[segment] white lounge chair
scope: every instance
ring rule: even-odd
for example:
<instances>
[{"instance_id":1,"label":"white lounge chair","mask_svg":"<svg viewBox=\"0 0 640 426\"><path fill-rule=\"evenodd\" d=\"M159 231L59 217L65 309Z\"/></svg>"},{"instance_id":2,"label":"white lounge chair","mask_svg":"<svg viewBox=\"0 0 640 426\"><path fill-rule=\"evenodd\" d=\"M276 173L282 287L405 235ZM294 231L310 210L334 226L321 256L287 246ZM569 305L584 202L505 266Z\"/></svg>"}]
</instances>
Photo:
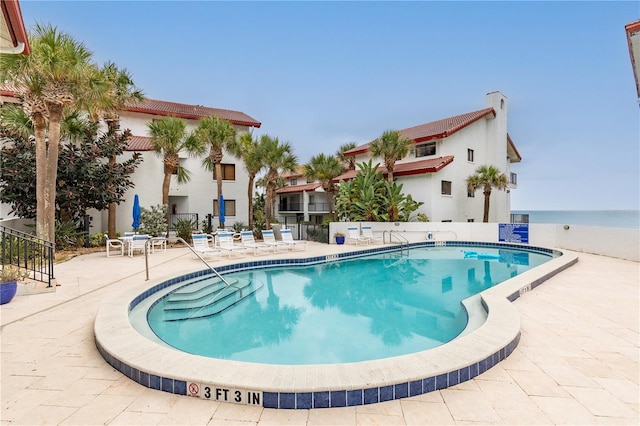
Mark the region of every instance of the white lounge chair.
<instances>
[{"instance_id":1,"label":"white lounge chair","mask_svg":"<svg viewBox=\"0 0 640 426\"><path fill-rule=\"evenodd\" d=\"M113 249L117 249L119 252L118 256L123 256L125 247L122 241L117 239L111 239L107 236L105 234L106 250L107 257L111 257L115 256L117 255L112 255L110 253Z\"/></svg>"},{"instance_id":2,"label":"white lounge chair","mask_svg":"<svg viewBox=\"0 0 640 426\"><path fill-rule=\"evenodd\" d=\"M260 249L265 249L267 250L273 247L275 252L275 247L265 243L260 243L255 241L252 231L241 231L241 239L243 247L252 248L254 251L254 256L257 255Z\"/></svg>"},{"instance_id":3,"label":"white lounge chair","mask_svg":"<svg viewBox=\"0 0 640 426\"><path fill-rule=\"evenodd\" d=\"M361 243L369 245L368 244L370 243L370 239L361 235L360 235L359 231L357 227L349 227L347 228L348 232L347 238L352 241L355 241L356 246L357 245Z\"/></svg>"},{"instance_id":4,"label":"white lounge chair","mask_svg":"<svg viewBox=\"0 0 640 426\"><path fill-rule=\"evenodd\" d=\"M275 239L274 230L263 230L262 233L263 239L265 244L272 246L274 248L274 252L277 252L278 247L282 247L286 252L289 248L293 249L294 244L287 242L283 241L279 241Z\"/></svg>"},{"instance_id":5,"label":"white lounge chair","mask_svg":"<svg viewBox=\"0 0 640 426\"><path fill-rule=\"evenodd\" d=\"M167 244L167 232L162 232L160 237L152 237L151 240L151 252L154 253L158 250L164 252L166 252Z\"/></svg>"},{"instance_id":6,"label":"white lounge chair","mask_svg":"<svg viewBox=\"0 0 640 426\"><path fill-rule=\"evenodd\" d=\"M307 241L299 240L294 240L290 229L283 229L279 232L281 232L282 241L286 243L292 244L292 250L296 250L294 248L299 246L303 248L303 250L306 249Z\"/></svg>"},{"instance_id":7,"label":"white lounge chair","mask_svg":"<svg viewBox=\"0 0 640 426\"><path fill-rule=\"evenodd\" d=\"M383 241L383 237L379 236L374 236L372 231L372 227L370 226L363 226L361 227L362 235L363 237L368 238L370 243L378 243L376 242L382 243Z\"/></svg>"},{"instance_id":8,"label":"white lounge chair","mask_svg":"<svg viewBox=\"0 0 640 426\"><path fill-rule=\"evenodd\" d=\"M229 259L235 253L240 253L246 251L247 249L246 247L236 246L234 242L233 234L231 232L221 231L217 232L218 245L221 250L228 253Z\"/></svg>"},{"instance_id":9,"label":"white lounge chair","mask_svg":"<svg viewBox=\"0 0 640 426\"><path fill-rule=\"evenodd\" d=\"M149 240L149 235L134 235L129 242L128 247L128 253L129 257L133 257L134 252L139 251L144 254L145 248Z\"/></svg>"},{"instance_id":10,"label":"white lounge chair","mask_svg":"<svg viewBox=\"0 0 640 426\"><path fill-rule=\"evenodd\" d=\"M209 245L208 234L192 234L191 236L194 250L199 253L207 256L212 255L220 255L221 251L217 249L213 248Z\"/></svg>"}]
</instances>

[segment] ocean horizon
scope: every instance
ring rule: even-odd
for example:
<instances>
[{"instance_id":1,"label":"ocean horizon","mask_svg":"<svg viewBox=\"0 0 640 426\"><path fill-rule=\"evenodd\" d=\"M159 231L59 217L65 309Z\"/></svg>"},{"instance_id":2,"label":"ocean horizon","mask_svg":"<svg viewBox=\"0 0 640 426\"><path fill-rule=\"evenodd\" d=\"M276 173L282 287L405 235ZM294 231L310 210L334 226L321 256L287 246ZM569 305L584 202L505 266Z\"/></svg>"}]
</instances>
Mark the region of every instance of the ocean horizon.
<instances>
[{"instance_id":1,"label":"ocean horizon","mask_svg":"<svg viewBox=\"0 0 640 426\"><path fill-rule=\"evenodd\" d=\"M512 214L529 214L529 223L540 223L593 226L602 227L629 228L637 229L640 228L640 210L634 209L627 210L511 210Z\"/></svg>"}]
</instances>

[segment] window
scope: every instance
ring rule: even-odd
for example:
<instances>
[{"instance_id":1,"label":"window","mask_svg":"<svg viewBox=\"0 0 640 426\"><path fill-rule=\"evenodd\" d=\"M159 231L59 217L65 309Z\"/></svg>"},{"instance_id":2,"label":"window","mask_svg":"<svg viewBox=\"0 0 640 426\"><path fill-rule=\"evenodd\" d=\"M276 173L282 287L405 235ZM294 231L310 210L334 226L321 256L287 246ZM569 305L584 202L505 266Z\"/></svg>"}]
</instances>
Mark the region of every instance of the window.
<instances>
[{"instance_id":1,"label":"window","mask_svg":"<svg viewBox=\"0 0 640 426\"><path fill-rule=\"evenodd\" d=\"M235 180L235 164L221 164L222 172L222 179L225 180ZM214 166L213 179L216 180L216 175L215 168Z\"/></svg>"},{"instance_id":2,"label":"window","mask_svg":"<svg viewBox=\"0 0 640 426\"><path fill-rule=\"evenodd\" d=\"M510 183L513 185L517 185L517 174L512 172L510 174Z\"/></svg>"},{"instance_id":3,"label":"window","mask_svg":"<svg viewBox=\"0 0 640 426\"><path fill-rule=\"evenodd\" d=\"M293 186L297 185L297 178L291 178L290 181L290 185Z\"/></svg>"},{"instance_id":4,"label":"window","mask_svg":"<svg viewBox=\"0 0 640 426\"><path fill-rule=\"evenodd\" d=\"M451 195L451 181L443 181L445 180L441 181L441 194L444 195Z\"/></svg>"},{"instance_id":5,"label":"window","mask_svg":"<svg viewBox=\"0 0 640 426\"><path fill-rule=\"evenodd\" d=\"M436 153L436 145L435 141L430 143L423 144L415 146L415 156L417 157L421 157L435 155Z\"/></svg>"},{"instance_id":6,"label":"window","mask_svg":"<svg viewBox=\"0 0 640 426\"><path fill-rule=\"evenodd\" d=\"M467 219L467 222L471 223L476 221L474 220L476 219Z\"/></svg>"},{"instance_id":7,"label":"window","mask_svg":"<svg viewBox=\"0 0 640 426\"><path fill-rule=\"evenodd\" d=\"M467 152L467 161L470 162L474 162L474 150L472 149L468 149Z\"/></svg>"},{"instance_id":8,"label":"window","mask_svg":"<svg viewBox=\"0 0 640 426\"><path fill-rule=\"evenodd\" d=\"M230 200L226 199L224 200L225 212L225 216L235 216L236 214L236 204L235 200ZM219 214L219 206L217 198L213 203L213 211L214 216L218 216Z\"/></svg>"},{"instance_id":9,"label":"window","mask_svg":"<svg viewBox=\"0 0 640 426\"><path fill-rule=\"evenodd\" d=\"M468 189L467 194L468 198L475 198L475 191L469 191Z\"/></svg>"}]
</instances>

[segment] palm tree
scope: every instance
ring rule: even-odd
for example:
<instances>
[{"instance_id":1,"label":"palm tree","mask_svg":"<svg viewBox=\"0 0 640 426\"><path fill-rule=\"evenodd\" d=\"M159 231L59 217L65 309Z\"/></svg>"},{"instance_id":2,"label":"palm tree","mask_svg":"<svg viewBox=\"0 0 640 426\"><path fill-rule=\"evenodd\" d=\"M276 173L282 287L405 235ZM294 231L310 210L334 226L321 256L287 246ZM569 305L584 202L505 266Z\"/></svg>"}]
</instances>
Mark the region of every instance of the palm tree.
<instances>
[{"instance_id":1,"label":"palm tree","mask_svg":"<svg viewBox=\"0 0 640 426\"><path fill-rule=\"evenodd\" d=\"M205 146L209 145L210 151L209 156L204 159L203 164L207 170L214 171L217 185L218 205L222 203L220 198L223 194L222 189L222 182L223 178L222 167L223 151L225 150L235 155L240 155L240 146L236 138L236 131L232 124L226 120L211 116L200 120L199 125L194 134L196 139ZM220 222L220 226L224 229L224 222Z\"/></svg>"},{"instance_id":2,"label":"palm tree","mask_svg":"<svg viewBox=\"0 0 640 426\"><path fill-rule=\"evenodd\" d=\"M189 171L180 164L179 155L181 151L193 156L204 154L206 148L199 139L186 131L186 125L184 121L178 118L172 117L164 117L164 118L150 122L148 126L152 147L155 153L162 157L164 166L164 177L162 187L162 201L163 205L168 206L169 202L169 192L172 175L176 174L178 183L185 183L190 180ZM167 212L167 225L168 223L168 210Z\"/></svg>"},{"instance_id":3,"label":"palm tree","mask_svg":"<svg viewBox=\"0 0 640 426\"><path fill-rule=\"evenodd\" d=\"M398 131L388 130L383 133L383 135L372 142L369 149L373 156L378 157L382 157L387 171L387 180L391 185L393 182L393 173L396 161L397 161L403 158L408 154L412 141L409 139L402 137Z\"/></svg>"},{"instance_id":4,"label":"palm tree","mask_svg":"<svg viewBox=\"0 0 640 426\"><path fill-rule=\"evenodd\" d=\"M108 85L101 80L97 67L91 62L92 54L85 46L68 35L49 25L37 25L30 37L31 55L22 55L0 54L0 79L12 83L23 102L23 107L33 121L36 147L36 190L38 203L36 209L36 232L37 236L51 241L55 241L55 198L61 121L65 107L81 101L88 103L105 91Z\"/></svg>"},{"instance_id":5,"label":"palm tree","mask_svg":"<svg viewBox=\"0 0 640 426\"><path fill-rule=\"evenodd\" d=\"M356 156L345 156L344 153L356 147L356 143L352 142L344 144L340 146L336 154L338 160L344 164L348 164L347 169L350 170L355 170L356 166Z\"/></svg>"},{"instance_id":6,"label":"palm tree","mask_svg":"<svg viewBox=\"0 0 640 426\"><path fill-rule=\"evenodd\" d=\"M105 79L110 83L110 87L107 96L97 102L90 114L97 118L101 116L106 122L110 132L114 133L120 126L120 117L119 113L130 101L141 101L144 97L142 91L136 88L132 78L126 69L119 69L113 62L106 62L101 71ZM108 212L108 231L109 238L116 238L116 217L117 203L109 203ZM112 155L108 161L110 166L116 165L116 156Z\"/></svg>"},{"instance_id":7,"label":"palm tree","mask_svg":"<svg viewBox=\"0 0 640 426\"><path fill-rule=\"evenodd\" d=\"M466 179L468 192L474 192L478 189L482 188L484 197L484 211L483 222L488 222L489 218L490 196L493 188L503 190L507 187L508 181L506 175L493 166L484 165L477 168L474 174L470 176Z\"/></svg>"},{"instance_id":8,"label":"palm tree","mask_svg":"<svg viewBox=\"0 0 640 426\"><path fill-rule=\"evenodd\" d=\"M260 140L260 148L263 163L267 171L265 176L267 189L266 194L266 228L269 229L273 218L275 199L275 192L277 188L277 184L281 173L286 171L293 172L297 166L297 158L292 152L292 146L288 143L280 143L277 137L273 138L267 135L263 135Z\"/></svg>"},{"instance_id":9,"label":"palm tree","mask_svg":"<svg viewBox=\"0 0 640 426\"><path fill-rule=\"evenodd\" d=\"M325 193L326 202L328 206L329 216L333 221L334 215L332 203L333 194L336 189L333 179L345 172L344 166L334 157L319 154L312 157L309 163L304 166L304 174L309 182L319 180Z\"/></svg>"},{"instance_id":10,"label":"palm tree","mask_svg":"<svg viewBox=\"0 0 640 426\"><path fill-rule=\"evenodd\" d=\"M259 142L253 139L253 135L250 133L245 133L241 135L239 142L240 144L240 154L249 176L249 180L247 192L248 200L248 219L249 229L253 229L254 224L253 205L253 198L254 184L256 176L264 167L262 161Z\"/></svg>"}]
</instances>

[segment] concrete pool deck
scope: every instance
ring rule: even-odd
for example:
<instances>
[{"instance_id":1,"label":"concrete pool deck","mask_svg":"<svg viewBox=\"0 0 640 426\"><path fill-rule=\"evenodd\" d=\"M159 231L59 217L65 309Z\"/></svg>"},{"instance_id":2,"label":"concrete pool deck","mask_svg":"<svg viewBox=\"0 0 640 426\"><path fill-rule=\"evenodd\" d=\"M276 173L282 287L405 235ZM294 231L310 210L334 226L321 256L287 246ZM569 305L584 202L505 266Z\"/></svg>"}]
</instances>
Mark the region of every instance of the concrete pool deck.
<instances>
[{"instance_id":1,"label":"concrete pool deck","mask_svg":"<svg viewBox=\"0 0 640 426\"><path fill-rule=\"evenodd\" d=\"M208 401L171 394L142 387L109 366L96 350L93 327L95 316L102 300L116 293L146 288L143 256L106 258L104 252L80 256L56 266L56 277L61 285L55 292L16 297L10 304L0 306L2 371L0 388L2 404L1 424L399 424L456 424L475 423L492 424L637 424L640 418L640 393L638 385L639 263L580 253L578 263L515 301L514 305L520 314L522 335L518 346L508 358L483 374L456 386L410 398L354 407L310 410L277 410ZM149 256L150 280L202 269L202 264L185 249L174 248ZM355 246L308 244L308 250L276 255L307 257L353 250ZM275 255L248 256L211 262L214 266L255 259L267 259Z\"/></svg>"}]
</instances>

